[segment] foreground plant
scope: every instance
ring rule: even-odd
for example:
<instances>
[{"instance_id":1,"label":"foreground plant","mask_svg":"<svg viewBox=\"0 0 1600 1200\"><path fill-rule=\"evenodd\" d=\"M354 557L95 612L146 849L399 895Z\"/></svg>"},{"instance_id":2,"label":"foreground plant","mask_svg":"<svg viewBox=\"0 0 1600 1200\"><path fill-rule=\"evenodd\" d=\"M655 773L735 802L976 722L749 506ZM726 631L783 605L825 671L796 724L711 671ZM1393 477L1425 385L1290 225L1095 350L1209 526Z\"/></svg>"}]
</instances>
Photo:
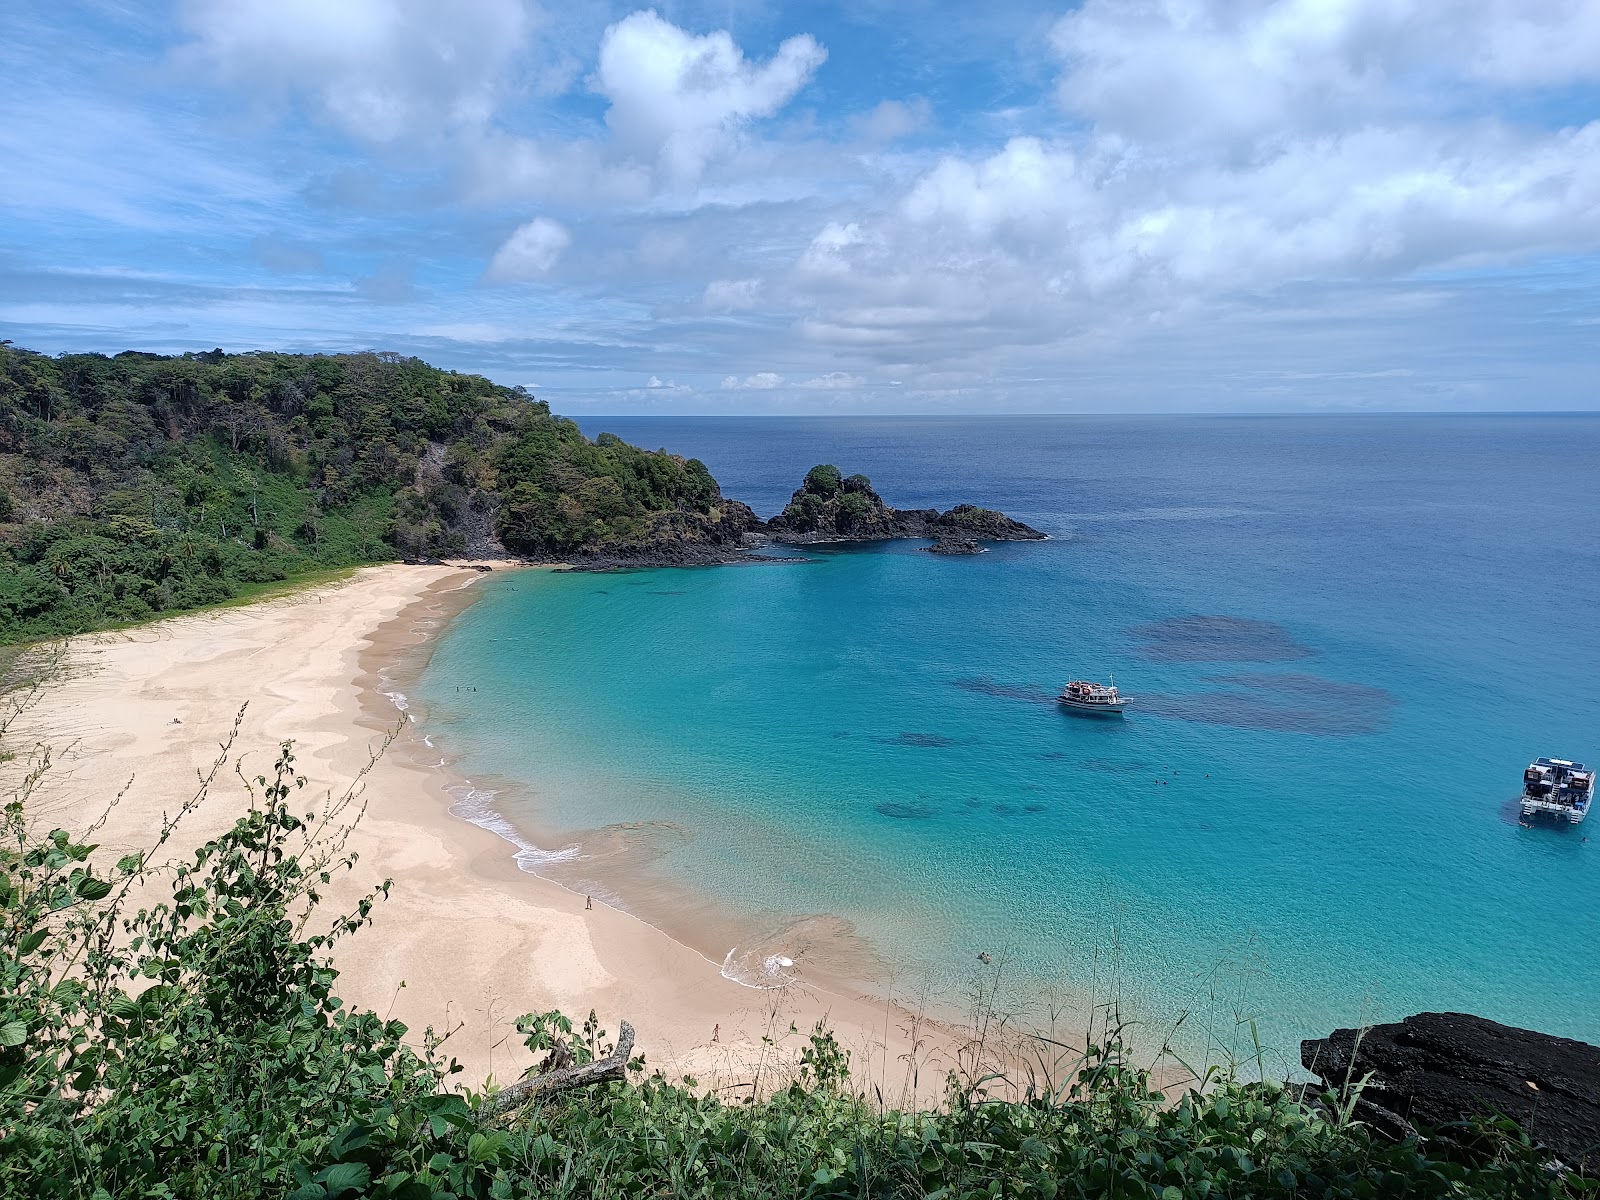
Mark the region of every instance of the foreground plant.
<instances>
[{"instance_id":1,"label":"foreground plant","mask_svg":"<svg viewBox=\"0 0 1600 1200\"><path fill-rule=\"evenodd\" d=\"M229 830L179 861L157 860L228 759L231 738L195 797L164 825L150 850L100 870L90 835L31 831L27 804L49 762L43 755L26 768L0 827L0 1197L295 1197L730 1197L1402 1197L1578 1196L1600 1189L1596 1181L1555 1173L1515 1125L1485 1121L1444 1158L1431 1142L1382 1143L1336 1109L1308 1109L1283 1088L1222 1075L1171 1103L1131 1061L1116 1035L1088 1049L1062 1083L1025 1085L1017 1097L999 1079L952 1080L945 1105L933 1112L890 1111L853 1085L848 1056L822 1027L813 1032L791 1083L771 1095L732 1105L643 1070L626 1028L616 1046L593 1014L579 1033L562 1014L529 1015L518 1023L530 1049L546 1052L544 1086L515 1085L499 1093L448 1090L455 1068L430 1030L413 1046L403 1025L345 1007L335 992L334 943L361 930L387 883L318 928L323 889L356 861L344 844L358 812L348 794L306 814L291 746L284 744L271 774L255 780L251 810Z\"/></svg>"}]
</instances>

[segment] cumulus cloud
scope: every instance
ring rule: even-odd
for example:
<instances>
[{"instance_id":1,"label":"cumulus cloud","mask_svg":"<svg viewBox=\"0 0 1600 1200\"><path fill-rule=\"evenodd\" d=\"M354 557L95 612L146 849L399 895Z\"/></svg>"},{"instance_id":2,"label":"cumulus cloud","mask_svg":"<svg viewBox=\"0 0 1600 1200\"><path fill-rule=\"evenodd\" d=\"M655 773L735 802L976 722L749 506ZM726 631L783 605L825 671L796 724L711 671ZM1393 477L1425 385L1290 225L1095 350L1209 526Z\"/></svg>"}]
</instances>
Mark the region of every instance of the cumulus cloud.
<instances>
[{"instance_id":1,"label":"cumulus cloud","mask_svg":"<svg viewBox=\"0 0 1600 1200\"><path fill-rule=\"evenodd\" d=\"M509 283L531 281L546 275L554 266L570 244L571 236L566 228L550 218L539 217L517 228L495 253L484 276L486 283Z\"/></svg>"},{"instance_id":2,"label":"cumulus cloud","mask_svg":"<svg viewBox=\"0 0 1600 1200\"><path fill-rule=\"evenodd\" d=\"M1066 66L1058 91L1063 105L1106 129L1141 138L1221 139L1338 130L1372 120L1391 121L1399 109L1449 113L1480 99L1485 89L1554 87L1600 80L1600 9L1587 0L1182 0L1091 0L1056 24L1050 40Z\"/></svg>"},{"instance_id":3,"label":"cumulus cloud","mask_svg":"<svg viewBox=\"0 0 1600 1200\"><path fill-rule=\"evenodd\" d=\"M274 99L295 101L352 136L379 144L486 123L499 101L510 68L525 46L534 24L531 6L523 0L222 0L180 0L179 21L192 40L179 50L180 62L202 68L224 85L259 91Z\"/></svg>"},{"instance_id":4,"label":"cumulus cloud","mask_svg":"<svg viewBox=\"0 0 1600 1200\"><path fill-rule=\"evenodd\" d=\"M759 372L740 380L737 376L729 375L723 379L720 386L724 390L772 390L784 384L784 376L773 372Z\"/></svg>"},{"instance_id":5,"label":"cumulus cloud","mask_svg":"<svg viewBox=\"0 0 1600 1200\"><path fill-rule=\"evenodd\" d=\"M608 28L603 39L593 86L611 102L605 119L623 152L655 165L669 184L683 185L695 182L713 155L746 123L774 115L803 87L826 58L826 51L808 34L785 39L772 59L764 63L749 62L726 30L695 36L649 10L633 14Z\"/></svg>"},{"instance_id":6,"label":"cumulus cloud","mask_svg":"<svg viewBox=\"0 0 1600 1200\"><path fill-rule=\"evenodd\" d=\"M1303 282L1400 278L1413 273L1600 247L1600 121L1576 126L1517 124L1488 114L1505 109L1506 90L1553 88L1600 78L1600 7L1582 0L1229 0L1090 0L1056 25L1052 43L1063 64L1058 97L1082 131L1053 138L1020 135L988 154L947 154L875 217L826 223L797 259L794 280L815 308L799 327L811 339L895 364L984 353L996 346L1059 343L1095 330L1167 321L1218 297Z\"/></svg>"}]
</instances>

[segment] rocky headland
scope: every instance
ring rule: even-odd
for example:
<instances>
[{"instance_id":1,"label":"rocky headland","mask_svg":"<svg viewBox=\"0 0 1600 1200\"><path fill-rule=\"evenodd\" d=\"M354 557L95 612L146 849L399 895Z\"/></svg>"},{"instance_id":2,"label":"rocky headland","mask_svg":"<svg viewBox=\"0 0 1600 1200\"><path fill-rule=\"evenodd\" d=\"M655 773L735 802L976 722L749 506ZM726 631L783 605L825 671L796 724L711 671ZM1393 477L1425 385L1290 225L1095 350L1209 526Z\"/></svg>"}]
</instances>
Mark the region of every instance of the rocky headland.
<instances>
[{"instance_id":1,"label":"rocky headland","mask_svg":"<svg viewBox=\"0 0 1600 1200\"><path fill-rule=\"evenodd\" d=\"M1353 1114L1374 1129L1394 1139L1419 1134L1459 1141L1465 1134L1462 1124L1476 1117L1508 1116L1566 1165L1592 1171L1600 1167L1600 1046L1503 1025L1471 1014L1429 1012L1363 1030L1339 1029L1325 1038L1302 1041L1301 1062L1330 1089L1359 1088Z\"/></svg>"},{"instance_id":2,"label":"rocky headland","mask_svg":"<svg viewBox=\"0 0 1600 1200\"><path fill-rule=\"evenodd\" d=\"M906 538L929 539L946 546L942 553L976 553L979 540L1000 541L1044 540L1046 535L999 512L969 504L960 504L942 513L934 509L896 509L888 506L872 487L869 477L859 474L845 477L832 465L819 465L811 470L784 510L765 524L765 534L770 541L790 545L809 545L833 542L866 542Z\"/></svg>"},{"instance_id":3,"label":"rocky headland","mask_svg":"<svg viewBox=\"0 0 1600 1200\"><path fill-rule=\"evenodd\" d=\"M969 555L983 552L982 541L1043 541L1047 535L998 511L963 503L943 512L933 509L895 509L886 504L865 475L843 476L836 467L821 464L811 469L782 512L765 523L744 503L722 497L719 489L707 512L683 508L650 514L639 533L590 546L565 556L574 570L602 570L662 566L708 565L763 560L762 544L795 546L926 538L935 544L924 549L941 555Z\"/></svg>"},{"instance_id":4,"label":"rocky headland","mask_svg":"<svg viewBox=\"0 0 1600 1200\"><path fill-rule=\"evenodd\" d=\"M753 549L759 545L764 524L748 505L719 496L708 513L682 509L652 514L643 530L630 539L599 545L567 556L575 569L600 570L661 566L713 565L762 558Z\"/></svg>"}]
</instances>

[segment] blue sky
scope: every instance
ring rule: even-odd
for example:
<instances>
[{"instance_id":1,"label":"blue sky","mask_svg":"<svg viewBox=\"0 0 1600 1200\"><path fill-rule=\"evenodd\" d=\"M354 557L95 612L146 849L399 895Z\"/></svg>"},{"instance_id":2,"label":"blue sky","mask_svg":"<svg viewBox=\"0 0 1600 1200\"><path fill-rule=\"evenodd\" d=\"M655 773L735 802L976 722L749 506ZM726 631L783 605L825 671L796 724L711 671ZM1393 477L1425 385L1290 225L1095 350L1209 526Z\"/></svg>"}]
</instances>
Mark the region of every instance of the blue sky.
<instances>
[{"instance_id":1,"label":"blue sky","mask_svg":"<svg viewBox=\"0 0 1600 1200\"><path fill-rule=\"evenodd\" d=\"M564 412L1230 411L1590 409L1600 407L1600 5L1591 0L1086 0L1082 3L608 4L540 6L527 0L10 0L0 17L0 336L39 350L391 349L532 388Z\"/></svg>"}]
</instances>

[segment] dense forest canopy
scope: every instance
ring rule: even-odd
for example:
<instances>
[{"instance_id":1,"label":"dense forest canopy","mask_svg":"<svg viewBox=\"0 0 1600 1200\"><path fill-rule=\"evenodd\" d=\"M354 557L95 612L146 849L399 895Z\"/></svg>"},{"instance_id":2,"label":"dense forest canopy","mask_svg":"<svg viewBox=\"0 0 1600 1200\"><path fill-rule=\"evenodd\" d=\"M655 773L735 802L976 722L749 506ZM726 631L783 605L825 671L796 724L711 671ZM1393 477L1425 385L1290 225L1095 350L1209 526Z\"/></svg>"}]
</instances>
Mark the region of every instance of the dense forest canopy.
<instances>
[{"instance_id":1,"label":"dense forest canopy","mask_svg":"<svg viewBox=\"0 0 1600 1200\"><path fill-rule=\"evenodd\" d=\"M628 554L672 536L736 540L754 520L746 507L726 502L703 463L641 450L605 433L593 441L525 391L384 352L330 355L193 353L174 357L140 353L46 356L0 343L0 642L78 631L225 599L252 585L293 578L316 570L382 560L509 552L534 557Z\"/></svg>"}]
</instances>

